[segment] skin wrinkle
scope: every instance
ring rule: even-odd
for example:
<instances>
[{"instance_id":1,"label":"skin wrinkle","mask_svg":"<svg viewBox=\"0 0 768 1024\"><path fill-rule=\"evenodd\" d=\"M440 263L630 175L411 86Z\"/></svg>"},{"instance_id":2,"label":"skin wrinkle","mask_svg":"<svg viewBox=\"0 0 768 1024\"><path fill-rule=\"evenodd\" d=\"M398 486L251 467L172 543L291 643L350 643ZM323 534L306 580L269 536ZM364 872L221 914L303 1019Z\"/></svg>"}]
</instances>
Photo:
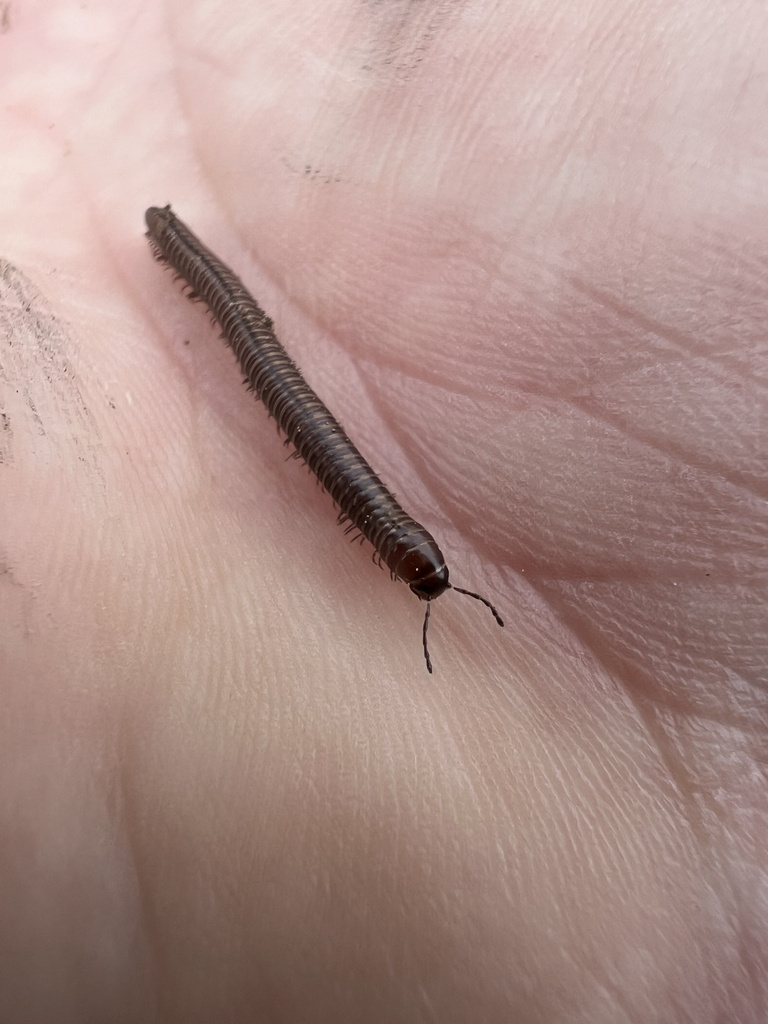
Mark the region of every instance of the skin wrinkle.
<instances>
[{"instance_id":1,"label":"skin wrinkle","mask_svg":"<svg viewBox=\"0 0 768 1024\"><path fill-rule=\"evenodd\" d=\"M626 305L607 293L583 281L574 280L572 283L575 289L584 293L588 299L616 316L620 323L626 321L643 332L669 344L671 348L685 358L693 357L709 364L719 370L724 370L750 383L757 382L753 371L744 366L743 353L731 350L726 352L711 352L702 347L702 341L691 332L675 329L635 308Z\"/></svg>"},{"instance_id":2,"label":"skin wrinkle","mask_svg":"<svg viewBox=\"0 0 768 1024\"><path fill-rule=\"evenodd\" d=\"M584 281L573 279L572 284L575 289L585 294L588 298L616 315L620 321L627 321L645 332L662 340L687 357L692 355L719 368L743 377L747 373L738 360L729 355L725 356L718 354L707 352L696 338L681 330L677 330L639 311L626 305L601 289Z\"/></svg>"},{"instance_id":3,"label":"skin wrinkle","mask_svg":"<svg viewBox=\"0 0 768 1024\"><path fill-rule=\"evenodd\" d=\"M748 979L752 1004L759 1007L761 1000L761 965L756 962L752 951L755 945L753 930L740 923L739 915L734 915L736 923L735 932L735 941L737 946L740 962L744 963L744 970ZM741 911L743 920L747 920L753 908L745 906L744 901L740 897L737 885L734 880L730 878L730 871L727 876L730 884L732 894L736 907Z\"/></svg>"},{"instance_id":4,"label":"skin wrinkle","mask_svg":"<svg viewBox=\"0 0 768 1024\"><path fill-rule=\"evenodd\" d=\"M635 428L631 427L625 418L616 415L594 403L560 394L560 400L565 401L574 409L582 413L587 417L614 429L628 438L665 456L671 456L689 468L702 471L729 484L736 489L758 498L765 498L763 492L748 481L729 472L726 466L710 462L699 453L693 453L671 442L669 438L657 439L650 428L638 424ZM528 393L536 393L531 389Z\"/></svg>"},{"instance_id":5,"label":"skin wrinkle","mask_svg":"<svg viewBox=\"0 0 768 1024\"><path fill-rule=\"evenodd\" d=\"M728 683L723 670L730 667L724 658L706 665L683 656L694 638L680 637L681 627L670 620L668 644L671 650L665 661L663 646L659 645L658 651L642 643L642 638L651 627L651 620L638 612L637 616L621 630L613 630L614 634L625 636L630 629L629 638L636 641L631 648L627 641L618 642L604 629L601 635L602 649L609 649L632 671L639 672L643 682L643 692L655 704L664 706L669 712L685 716L695 712L697 720L718 722L747 735L752 730L759 733L766 709L765 687L753 683L747 695L748 703L744 704L744 697L733 688L723 702L714 703L708 687L702 688L702 678L706 678L705 671L718 688ZM569 604L572 609L584 608L585 602L572 595ZM692 672L693 676L687 689L681 689L680 685ZM652 597L650 604L658 604L658 598ZM679 645L677 651L673 650L675 642Z\"/></svg>"},{"instance_id":6,"label":"skin wrinkle","mask_svg":"<svg viewBox=\"0 0 768 1024\"><path fill-rule=\"evenodd\" d=\"M694 489L681 478L670 482L662 472L668 468L659 460L656 473L644 468L645 489L637 489L637 497L632 493L633 477L621 464L621 451L611 452L622 474L597 505L604 522L589 505L590 494L587 489L570 499L582 518L571 515L570 520L561 499L570 482L570 467L565 467L566 477L548 505L538 512L552 522L553 536L558 539L540 560L540 579L552 578L554 569L559 568L559 578L565 581L610 582L620 571L628 583L658 580L666 580L668 585L682 579L705 583L707 571L716 569L719 577L712 576L711 582L746 585L761 567L760 548L756 535L759 523L757 516L750 516L745 528L734 534L732 513L743 508L743 503L727 499L727 490L717 503L717 494L709 500L708 518L702 518ZM602 537L621 537L622 516L631 518L638 526L609 560L602 555ZM530 529L535 532L541 527L535 519L518 522L517 529L523 540ZM654 502L669 502L658 522L653 520ZM598 465L593 458L585 464L594 475ZM519 485L529 484L535 478L523 473ZM699 564L707 557L717 559L714 564ZM660 483L656 491L650 490L655 478ZM715 554L708 556L710 546Z\"/></svg>"},{"instance_id":7,"label":"skin wrinkle","mask_svg":"<svg viewBox=\"0 0 768 1024\"><path fill-rule=\"evenodd\" d=\"M760 488L743 472L731 471L725 462L715 462L702 450L687 450L668 436L657 435L658 428L654 429L648 424L639 429L632 429L625 414L621 419L612 411L608 411L605 407L597 410L595 402L586 401L576 405L586 412L593 413L611 425L622 429L631 437L643 443L652 445L665 455L670 455L689 466L715 473L735 487L742 488L749 493L761 498L765 496ZM639 327L664 340L669 340L669 336L660 325L651 323L647 318L639 317ZM719 365L730 373L736 372L740 375L744 374L744 369L722 364L726 361L707 357L714 365ZM622 309L617 303L614 311L623 319L632 320L634 313L628 309ZM599 300L610 309L609 300L600 295ZM619 385L623 382L620 377L617 381ZM586 291L587 287L576 285Z\"/></svg>"},{"instance_id":8,"label":"skin wrinkle","mask_svg":"<svg viewBox=\"0 0 768 1024\"><path fill-rule=\"evenodd\" d=\"M336 338L354 358L358 366L374 365L379 369L390 369L402 374L404 367L410 380L419 381L440 387L448 393L448 399L454 394L476 394L478 385L473 378L457 375L457 368L465 375L470 369L474 376L486 366L467 365L466 350L447 349L440 360L425 360L417 344L437 332L450 336L465 337L465 319L473 325L473 334L481 334L490 324L481 318L475 302L478 286L487 292L503 283L493 281L490 275L483 275L478 285L478 274L470 269L464 271L463 264L473 261L475 248L473 244L465 256L449 253L447 271L441 258L435 261L435 273L449 276L451 286L463 295L469 290L473 298L470 303L446 292L446 287L440 287L435 298L428 294L429 305L438 304L433 317L423 312L418 322L413 324L409 350L404 353L396 348L399 330L393 321L399 311L395 302L378 319L363 324L362 330L351 327L341 331L336 328ZM500 360L498 349L488 351L488 364L499 369ZM388 283L396 293L406 286L395 276ZM459 235L463 229L461 224L457 224L454 231ZM369 335L376 346L365 344ZM452 315L451 303L456 305L456 317ZM498 321L492 326L498 330ZM463 265L457 269L458 261ZM469 390L471 384L475 390Z\"/></svg>"},{"instance_id":9,"label":"skin wrinkle","mask_svg":"<svg viewBox=\"0 0 768 1024\"><path fill-rule=\"evenodd\" d=\"M137 932L141 937L141 944L146 956L148 973L145 978L151 997L146 1004L152 1011L152 1019L161 1019L161 993L159 978L162 973L162 965L152 907L152 896L146 881L147 873L140 861L140 855L133 838L137 833L138 817L134 808L133 787L126 774L125 767L133 760L124 756L128 750L125 733L125 729L121 729L117 743L118 749L123 756L118 757L117 763L123 767L119 770L114 794L115 801L112 811L114 828L125 838L127 858L132 868L136 898L137 918Z\"/></svg>"},{"instance_id":10,"label":"skin wrinkle","mask_svg":"<svg viewBox=\"0 0 768 1024\"><path fill-rule=\"evenodd\" d=\"M621 680L624 691L634 706L646 736L658 753L661 761L666 767L668 776L679 796L691 832L701 843L707 835L696 803L693 799L693 787L688 773L669 748L669 739L666 733L660 731L653 710L642 696L636 667L626 666L621 659L610 653L595 635L567 609L561 606L557 608L550 596L549 602L559 619L591 653L597 664L601 666L608 677Z\"/></svg>"}]
</instances>

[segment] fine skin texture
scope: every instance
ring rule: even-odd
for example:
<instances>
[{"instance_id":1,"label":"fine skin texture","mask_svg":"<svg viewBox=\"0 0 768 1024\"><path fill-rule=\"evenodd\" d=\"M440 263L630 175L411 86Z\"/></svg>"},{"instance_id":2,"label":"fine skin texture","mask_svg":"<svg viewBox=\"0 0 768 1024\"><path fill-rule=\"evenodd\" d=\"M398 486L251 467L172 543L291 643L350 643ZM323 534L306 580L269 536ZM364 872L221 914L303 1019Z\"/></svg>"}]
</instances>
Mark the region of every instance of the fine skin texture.
<instances>
[{"instance_id":1,"label":"fine skin texture","mask_svg":"<svg viewBox=\"0 0 768 1024\"><path fill-rule=\"evenodd\" d=\"M659 3L282 3L52 4L0 4L0 1021L165 1021L570 1024L763 1023L768 1017L766 503L768 15L765 4ZM426 677L420 655L421 606L342 536L327 496L285 451L213 329L152 261L143 233L144 207L172 202L257 293L285 344L402 502L439 540L454 573L497 604L509 628L449 592L430 642L439 673Z\"/></svg>"}]
</instances>

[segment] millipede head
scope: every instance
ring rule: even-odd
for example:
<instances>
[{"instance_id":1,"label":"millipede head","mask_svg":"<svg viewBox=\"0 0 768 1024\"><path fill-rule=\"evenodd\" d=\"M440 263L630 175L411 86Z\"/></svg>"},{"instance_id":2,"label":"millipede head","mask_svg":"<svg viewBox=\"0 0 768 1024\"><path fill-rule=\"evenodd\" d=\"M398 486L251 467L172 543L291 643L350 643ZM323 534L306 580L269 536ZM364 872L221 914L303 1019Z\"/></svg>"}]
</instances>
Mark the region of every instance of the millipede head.
<instances>
[{"instance_id":1,"label":"millipede head","mask_svg":"<svg viewBox=\"0 0 768 1024\"><path fill-rule=\"evenodd\" d=\"M498 625L504 627L504 622L493 604L485 598L478 594L464 589L456 587L447 581L447 568L445 586L438 593L443 593L445 589L452 589L458 593L466 595L479 601L489 608ZM428 649L427 633L431 607L430 600L427 596L427 604L423 626L423 646L426 665L429 673L433 671L432 664ZM411 589L417 592L412 584Z\"/></svg>"},{"instance_id":2,"label":"millipede head","mask_svg":"<svg viewBox=\"0 0 768 1024\"><path fill-rule=\"evenodd\" d=\"M412 523L412 527L388 550L384 559L395 576L407 584L413 593L421 600L431 600L439 596L450 586L448 569L443 555L434 539L430 534L416 523Z\"/></svg>"},{"instance_id":3,"label":"millipede head","mask_svg":"<svg viewBox=\"0 0 768 1024\"><path fill-rule=\"evenodd\" d=\"M419 599L429 601L439 596L450 588L448 567L443 563L428 567L427 573L421 568L422 575L408 580L409 588Z\"/></svg>"}]
</instances>

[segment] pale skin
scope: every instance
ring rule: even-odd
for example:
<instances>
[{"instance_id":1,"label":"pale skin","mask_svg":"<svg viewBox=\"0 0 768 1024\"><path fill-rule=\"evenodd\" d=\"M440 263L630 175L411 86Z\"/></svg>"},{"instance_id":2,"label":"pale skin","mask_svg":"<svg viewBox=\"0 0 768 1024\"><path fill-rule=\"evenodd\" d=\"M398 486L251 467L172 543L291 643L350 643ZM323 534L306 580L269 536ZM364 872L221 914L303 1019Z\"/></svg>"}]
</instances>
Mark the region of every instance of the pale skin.
<instances>
[{"instance_id":1,"label":"pale skin","mask_svg":"<svg viewBox=\"0 0 768 1024\"><path fill-rule=\"evenodd\" d=\"M764 145L768 84L768 18L764 3L679 5L314 3L49 5L1 5L0 285L0 1020L582 1023L764 1021L768 1012L765 383L768 376L768 162ZM448 592L432 608L430 678L420 654L421 604L343 536L328 498L287 454L208 321L151 258L142 232L144 207L168 202L250 284L310 381L411 514L438 536L456 584L488 595L508 623L501 631L481 604Z\"/></svg>"}]
</instances>

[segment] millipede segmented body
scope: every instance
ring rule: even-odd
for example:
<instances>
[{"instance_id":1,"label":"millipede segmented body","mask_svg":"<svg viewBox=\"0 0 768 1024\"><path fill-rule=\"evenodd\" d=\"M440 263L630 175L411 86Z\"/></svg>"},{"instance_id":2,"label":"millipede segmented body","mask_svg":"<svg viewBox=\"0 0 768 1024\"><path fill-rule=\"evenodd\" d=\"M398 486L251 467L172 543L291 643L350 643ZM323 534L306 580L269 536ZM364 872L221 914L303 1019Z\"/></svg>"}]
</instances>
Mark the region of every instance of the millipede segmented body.
<instances>
[{"instance_id":1,"label":"millipede segmented body","mask_svg":"<svg viewBox=\"0 0 768 1024\"><path fill-rule=\"evenodd\" d=\"M310 387L274 333L272 322L236 275L212 253L168 207L150 207L146 212L147 233L157 257L171 266L189 286L193 296L206 304L238 359L248 385L263 402L271 416L340 510L339 522L348 520L371 544L394 578L404 581L420 599L429 602L450 588L479 600L490 608L499 625L504 624L493 606L484 597L453 586L440 548L429 532L406 513L347 436L339 423ZM433 671L426 642L430 607L428 602L423 627L423 647L428 670Z\"/></svg>"}]
</instances>

